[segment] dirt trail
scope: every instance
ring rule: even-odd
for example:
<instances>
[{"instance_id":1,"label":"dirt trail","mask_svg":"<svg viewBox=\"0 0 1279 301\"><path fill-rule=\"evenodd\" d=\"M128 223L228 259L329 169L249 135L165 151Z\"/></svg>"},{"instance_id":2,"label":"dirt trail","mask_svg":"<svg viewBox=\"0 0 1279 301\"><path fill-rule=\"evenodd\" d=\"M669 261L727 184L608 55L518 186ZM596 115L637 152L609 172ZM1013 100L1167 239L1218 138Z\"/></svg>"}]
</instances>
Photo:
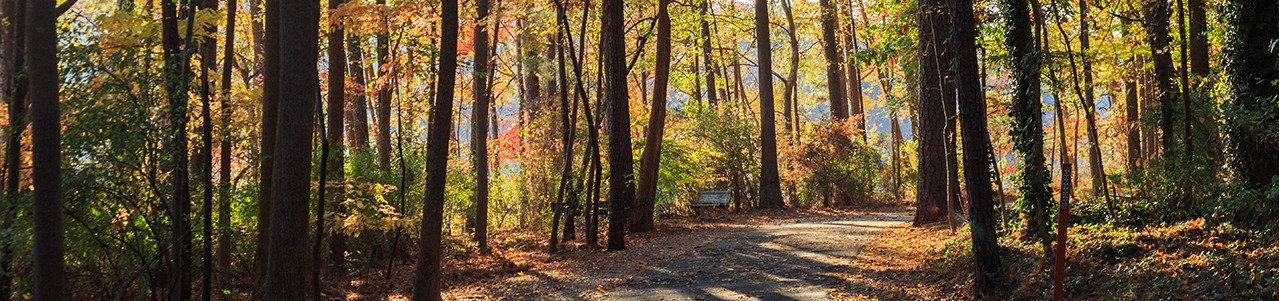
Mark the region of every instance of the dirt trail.
<instances>
[{"instance_id":1,"label":"dirt trail","mask_svg":"<svg viewBox=\"0 0 1279 301\"><path fill-rule=\"evenodd\" d=\"M554 300L828 300L830 290L840 282L835 273L846 272L861 245L872 238L875 231L907 221L911 218L906 211L835 216L823 216L775 221L706 223L694 228L652 237L623 251L610 253L580 250L566 255L555 264L533 268L511 277L487 283L482 290L458 290L451 296L457 299Z\"/></svg>"},{"instance_id":2,"label":"dirt trail","mask_svg":"<svg viewBox=\"0 0 1279 301\"><path fill-rule=\"evenodd\" d=\"M731 231L717 240L671 259L650 267L632 278L618 284L615 290L602 297L608 300L828 300L828 290L841 281L832 274L843 271L863 243L870 239L873 231L909 220L905 214L896 213L888 215L859 216L838 220L767 225L744 231Z\"/></svg>"}]
</instances>

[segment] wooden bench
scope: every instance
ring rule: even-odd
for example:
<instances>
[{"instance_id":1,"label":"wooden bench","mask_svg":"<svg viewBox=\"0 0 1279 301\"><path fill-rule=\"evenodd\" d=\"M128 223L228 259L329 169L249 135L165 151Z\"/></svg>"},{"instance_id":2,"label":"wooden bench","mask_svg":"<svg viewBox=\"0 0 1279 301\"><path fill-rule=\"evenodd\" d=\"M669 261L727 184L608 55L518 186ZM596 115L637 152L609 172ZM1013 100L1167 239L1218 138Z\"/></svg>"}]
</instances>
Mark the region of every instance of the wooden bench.
<instances>
[{"instance_id":1,"label":"wooden bench","mask_svg":"<svg viewBox=\"0 0 1279 301\"><path fill-rule=\"evenodd\" d=\"M695 210L703 208L723 208L723 217L727 220L727 215L732 196L729 191L699 191L694 201L689 206Z\"/></svg>"}]
</instances>

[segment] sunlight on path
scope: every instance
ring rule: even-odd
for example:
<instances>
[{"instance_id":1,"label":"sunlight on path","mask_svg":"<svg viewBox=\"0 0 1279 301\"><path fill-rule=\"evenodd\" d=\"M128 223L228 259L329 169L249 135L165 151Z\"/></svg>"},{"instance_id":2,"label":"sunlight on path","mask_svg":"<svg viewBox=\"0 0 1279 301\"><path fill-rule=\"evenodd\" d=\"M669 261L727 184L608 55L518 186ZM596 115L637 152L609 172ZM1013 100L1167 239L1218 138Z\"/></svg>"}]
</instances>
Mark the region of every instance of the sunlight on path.
<instances>
[{"instance_id":1,"label":"sunlight on path","mask_svg":"<svg viewBox=\"0 0 1279 301\"><path fill-rule=\"evenodd\" d=\"M860 246L873 237L873 232L909 220L909 215L899 212L885 215L863 215L835 221L805 222L764 226L732 232L711 243L694 247L690 251L654 264L641 270L606 293L595 296L604 300L828 300L828 291L840 280L832 274L839 272L852 262Z\"/></svg>"}]
</instances>

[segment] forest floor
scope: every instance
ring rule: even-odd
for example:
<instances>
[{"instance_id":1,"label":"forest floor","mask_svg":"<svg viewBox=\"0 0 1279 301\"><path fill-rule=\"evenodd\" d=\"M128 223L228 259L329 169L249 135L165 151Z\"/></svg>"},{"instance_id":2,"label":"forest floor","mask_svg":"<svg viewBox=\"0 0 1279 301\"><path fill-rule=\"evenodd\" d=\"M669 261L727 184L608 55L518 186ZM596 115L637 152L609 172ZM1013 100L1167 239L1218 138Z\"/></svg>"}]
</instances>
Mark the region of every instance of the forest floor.
<instances>
[{"instance_id":1,"label":"forest floor","mask_svg":"<svg viewBox=\"0 0 1279 301\"><path fill-rule=\"evenodd\" d=\"M513 231L494 235L491 256L462 251L445 257L445 298L453 300L827 300L838 297L845 279L839 276L853 271L860 246L874 238L877 231L910 221L912 216L908 207L894 205L857 209L823 209L780 211L761 210L721 217L661 219L655 231L627 235L627 250L610 253L590 248L579 242L571 242L555 254L546 252L544 236L530 231ZM363 300L407 300L412 292L412 264L397 263L394 276L388 282L382 272L358 273L348 280L330 284L329 296Z\"/></svg>"}]
</instances>

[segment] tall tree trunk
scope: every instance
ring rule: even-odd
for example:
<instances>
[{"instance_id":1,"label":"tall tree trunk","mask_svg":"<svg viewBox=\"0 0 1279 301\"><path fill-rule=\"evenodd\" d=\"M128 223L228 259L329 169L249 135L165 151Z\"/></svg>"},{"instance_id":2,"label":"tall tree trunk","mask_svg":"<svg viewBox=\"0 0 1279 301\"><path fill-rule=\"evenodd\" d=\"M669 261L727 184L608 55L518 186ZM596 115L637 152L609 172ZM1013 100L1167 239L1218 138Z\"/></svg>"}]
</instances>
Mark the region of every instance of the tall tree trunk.
<instances>
[{"instance_id":1,"label":"tall tree trunk","mask_svg":"<svg viewBox=\"0 0 1279 301\"><path fill-rule=\"evenodd\" d=\"M231 267L233 243L231 236L231 200L230 192L232 187L231 178L231 170L233 146L230 132L222 131L220 144L219 183L218 228L222 230L218 237L217 256L217 269L220 273L217 281L219 288L228 288L231 281ZM230 129L233 111L233 105L231 101L232 74L235 57L235 24L237 8L236 0L226 0L227 19L221 82L221 126L225 129ZM220 295L224 297L222 290L218 290Z\"/></svg>"},{"instance_id":2,"label":"tall tree trunk","mask_svg":"<svg viewBox=\"0 0 1279 301\"><path fill-rule=\"evenodd\" d=\"M945 141L945 102L951 100L947 96L945 83L951 62L943 56L944 46L943 42L950 27L946 14L944 0L927 0L919 2L919 36L920 56L919 131L916 135L919 143L917 154L919 160L916 199L916 214L913 225L919 226L938 221L948 212L947 195L947 173Z\"/></svg>"},{"instance_id":3,"label":"tall tree trunk","mask_svg":"<svg viewBox=\"0 0 1279 301\"><path fill-rule=\"evenodd\" d=\"M206 301L210 300L212 291L212 254L213 248L212 231L213 197L214 187L212 183L212 166L213 122L211 110L211 97L210 82L208 76L209 71L216 63L216 39L211 36L206 36L200 45L201 59L200 91L201 99L201 145L199 150L198 163L203 196L202 225L202 235L203 241L201 295L202 300ZM201 9L211 9L216 10L216 1L208 0L201 0ZM206 32L217 32L215 23L209 23L205 27Z\"/></svg>"},{"instance_id":4,"label":"tall tree trunk","mask_svg":"<svg viewBox=\"0 0 1279 301\"><path fill-rule=\"evenodd\" d=\"M329 148L337 147L336 151L330 151L327 160L327 177L321 179L323 189L333 191L329 197L332 201L331 206L335 215L341 218L346 212L343 203L345 199L344 151L342 147L344 143L343 129L345 125L346 84L347 65L344 47L345 34L343 21L336 17L336 10L346 1L342 0L328 0L330 26L328 34L328 65L329 69L327 82L328 88L328 95L326 141ZM338 274L344 273L345 255L347 248L347 238L344 234L340 224L336 224L330 231L329 256ZM322 199L321 205L329 201Z\"/></svg>"},{"instance_id":5,"label":"tall tree trunk","mask_svg":"<svg viewBox=\"0 0 1279 301\"><path fill-rule=\"evenodd\" d=\"M1002 0L1006 31L1006 44L1010 52L1009 63L1013 71L1014 90L1009 113L1011 121L1010 131L1014 147L1023 159L1023 175L1019 181L1019 188L1025 201L1021 203L1028 225L1022 234L1023 239L1045 238L1048 234L1047 207L1052 200L1049 188L1050 176L1046 169L1043 147L1044 143L1042 120L1041 82L1040 78L1042 61L1041 50L1035 25L1032 21L1033 8L1028 0ZM1046 255L1052 249L1044 249Z\"/></svg>"},{"instance_id":6,"label":"tall tree trunk","mask_svg":"<svg viewBox=\"0 0 1279 301\"><path fill-rule=\"evenodd\" d=\"M322 277L325 266L325 261L322 254L325 235L325 218L326 214L325 205L329 169L321 167L317 181L320 185L317 190L317 195L315 199L315 227L313 247L311 253L310 279L311 299L315 301L323 301L323 286ZM320 161L322 166L326 162L330 162L331 147L328 126L324 125L325 114L320 99L316 99L314 112L320 115L316 120L316 126L319 130L321 153ZM341 132L337 130L339 137Z\"/></svg>"},{"instance_id":7,"label":"tall tree trunk","mask_svg":"<svg viewBox=\"0 0 1279 301\"><path fill-rule=\"evenodd\" d=\"M661 154L661 145L663 141L670 69L671 43L671 21L669 15L669 0L659 0L657 16L656 60L654 86L654 94L650 110L649 121L641 163L638 192L630 229L633 233L653 230L653 213L656 202L656 191ZM703 21L703 34L708 38L706 26ZM708 91L714 91L713 85L708 85ZM708 84L713 78L708 71Z\"/></svg>"},{"instance_id":8,"label":"tall tree trunk","mask_svg":"<svg viewBox=\"0 0 1279 301\"><path fill-rule=\"evenodd\" d=\"M798 76L799 60L800 53L799 48L799 42L796 31L797 29L794 20L793 8L791 4L792 0L782 0L783 10L785 14L788 28L787 32L787 36L790 46L790 60L789 74L784 82L783 100L784 110L784 115L786 119L786 134L789 138L788 143L793 144L798 143L799 137L798 133L800 126L798 117L800 108L797 105L796 97ZM766 74L761 71L759 76L771 76L771 72ZM787 188L793 196L795 192L793 187Z\"/></svg>"},{"instance_id":9,"label":"tall tree trunk","mask_svg":"<svg viewBox=\"0 0 1279 301\"><path fill-rule=\"evenodd\" d=\"M256 265L256 276L260 285L264 283L270 260L269 251L271 243L271 222L274 191L273 186L280 94L280 14L280 0L265 0L264 7L265 30L263 36L263 87L261 133L259 165L258 220L257 226L258 240L255 253Z\"/></svg>"},{"instance_id":10,"label":"tall tree trunk","mask_svg":"<svg viewBox=\"0 0 1279 301\"><path fill-rule=\"evenodd\" d=\"M842 79L843 71L841 65L842 58L839 53L839 43L835 33L836 28L837 8L830 0L820 0L819 4L821 11L821 25L823 44L823 52L826 62L826 70L828 97L832 119L834 123L843 123L849 117Z\"/></svg>"},{"instance_id":11,"label":"tall tree trunk","mask_svg":"<svg viewBox=\"0 0 1279 301\"><path fill-rule=\"evenodd\" d=\"M431 158L427 167L423 213L417 257L417 265L415 269L414 300L441 301L442 276L441 271L441 236L447 175L448 146L449 134L453 120L452 111L457 64L456 64L458 32L458 8L456 0L443 0L441 4L441 29L439 70L431 121L428 136L427 157Z\"/></svg>"},{"instance_id":12,"label":"tall tree trunk","mask_svg":"<svg viewBox=\"0 0 1279 301\"><path fill-rule=\"evenodd\" d=\"M609 125L610 140L609 145L610 179L610 206L607 251L619 251L625 249L624 234L628 211L635 197L634 174L633 169L628 95L626 83L625 45L623 28L625 21L624 16L624 2L620 0L604 0L602 4L601 17L601 40L603 73L605 82L604 101L610 104Z\"/></svg>"},{"instance_id":13,"label":"tall tree trunk","mask_svg":"<svg viewBox=\"0 0 1279 301\"><path fill-rule=\"evenodd\" d=\"M713 38L710 33L709 21L710 15L710 0L703 0L699 5L701 20L702 54L705 62L704 67L706 75L706 81L708 102L712 108L717 104L718 100L716 88L716 76L715 72L716 67L712 57L712 50L711 41Z\"/></svg>"},{"instance_id":14,"label":"tall tree trunk","mask_svg":"<svg viewBox=\"0 0 1279 301\"><path fill-rule=\"evenodd\" d=\"M1156 93L1159 104L1158 112L1160 120L1159 125L1161 132L1161 153L1166 158L1172 158L1173 133L1173 102L1177 92L1173 86L1173 78L1176 74L1174 68L1169 47L1169 19L1168 4L1163 0L1154 0L1146 3L1143 7L1144 24L1151 49L1151 55L1154 61L1154 74L1156 85Z\"/></svg>"},{"instance_id":15,"label":"tall tree trunk","mask_svg":"<svg viewBox=\"0 0 1279 301\"><path fill-rule=\"evenodd\" d=\"M191 260L190 248L191 242L189 221L190 203L190 195L188 177L188 141L186 129L188 121L187 99L189 62L193 40L193 18L188 18L195 13L195 1L188 1L186 39L181 38L178 33L178 10L176 2L162 2L162 41L165 51L167 71L169 75L168 87L170 136L167 145L168 161L173 192L170 205L171 235L177 244L172 249L169 288L170 300L186 300L190 298L191 290L190 268ZM28 7L29 14L32 9Z\"/></svg>"},{"instance_id":16,"label":"tall tree trunk","mask_svg":"<svg viewBox=\"0 0 1279 301\"><path fill-rule=\"evenodd\" d=\"M1142 165L1143 163L1141 129L1140 102L1138 98L1137 84L1135 80L1138 75L1139 71L1141 65L1134 63L1137 56L1133 55L1126 58L1127 63L1124 67L1123 75L1124 81L1124 86L1125 120L1126 124L1125 129L1127 136L1127 172L1131 175L1136 175L1142 173ZM1128 29L1131 22L1125 20L1121 29L1122 35L1127 39L1131 34Z\"/></svg>"},{"instance_id":17,"label":"tall tree trunk","mask_svg":"<svg viewBox=\"0 0 1279 301\"><path fill-rule=\"evenodd\" d=\"M845 42L844 47L846 54L847 75L846 80L849 90L849 102L850 116L853 120L855 130L861 138L863 144L868 144L868 135L866 125L866 117L863 102L863 96L860 66L861 62L856 59L856 54L859 50L857 34L857 25L853 17L851 1L843 5L847 21L845 29Z\"/></svg>"},{"instance_id":18,"label":"tall tree trunk","mask_svg":"<svg viewBox=\"0 0 1279 301\"><path fill-rule=\"evenodd\" d=\"M471 140L472 161L475 174L474 219L476 228L474 233L473 240L478 243L478 248L481 253L488 253L487 241L489 185L488 180L488 149L487 142L489 103L491 97L488 90L489 66L489 36L487 31L489 19L489 0L479 0L475 1L477 15L473 33L474 65L473 77L473 95L474 103L472 107Z\"/></svg>"},{"instance_id":19,"label":"tall tree trunk","mask_svg":"<svg viewBox=\"0 0 1279 301\"><path fill-rule=\"evenodd\" d=\"M279 106L288 110L279 110L276 152L281 155L274 163L273 194L270 258L264 291L265 300L301 300L305 298L306 276L309 268L306 245L308 237L299 233L307 233L313 132L315 124L315 107L319 94L318 71L315 67L318 59L318 45L320 5L318 0L302 1L280 1L279 14L280 46L278 54L280 58Z\"/></svg>"},{"instance_id":20,"label":"tall tree trunk","mask_svg":"<svg viewBox=\"0 0 1279 301\"><path fill-rule=\"evenodd\" d=\"M954 42L957 82L957 98L961 108L959 117L963 126L964 156L964 170L966 188L970 205L969 219L971 223L974 265L974 291L977 299L1000 299L1005 293L998 242L998 233L993 217L993 207L990 178L990 146L987 132L986 103L976 57L976 32L974 21L973 6L971 0L953 0L952 23L954 27L953 38Z\"/></svg>"},{"instance_id":21,"label":"tall tree trunk","mask_svg":"<svg viewBox=\"0 0 1279 301\"><path fill-rule=\"evenodd\" d=\"M27 94L29 83L27 74L19 71L25 68L26 64L25 46L26 0L5 0L3 4L2 12L8 23L5 27L2 56L12 60L6 60L4 83L8 107L8 125L6 129L7 139L5 155L5 184L6 192L3 210L0 214L0 225L6 229L13 226L11 223L19 200L22 157L22 138L27 126L25 109L28 105ZM15 246L10 241L0 242L0 296L7 298L13 294L13 266Z\"/></svg>"},{"instance_id":22,"label":"tall tree trunk","mask_svg":"<svg viewBox=\"0 0 1279 301\"><path fill-rule=\"evenodd\" d=\"M1087 123L1087 133L1089 141L1089 152L1090 172L1092 176L1092 191L1095 196L1101 196L1106 198L1107 207L1113 211L1113 206L1109 200L1105 176L1105 171L1101 156L1099 136L1097 132L1096 119L1096 112L1091 57L1089 53L1090 45L1090 31L1088 27L1088 6L1085 0L1080 0L1080 25L1081 31L1080 36L1081 46L1080 55L1083 72L1084 84L1084 95L1085 116Z\"/></svg>"},{"instance_id":23,"label":"tall tree trunk","mask_svg":"<svg viewBox=\"0 0 1279 301\"><path fill-rule=\"evenodd\" d=\"M1274 100L1279 94L1279 87L1272 84L1279 80L1279 61L1273 54L1273 41L1279 38L1279 33L1274 26L1277 21L1275 12L1279 10L1279 2L1260 0L1240 0L1230 4L1231 8L1235 13L1228 21L1236 38L1229 40L1228 70L1235 75L1231 77L1231 89L1236 97L1227 104L1227 111L1238 113L1226 114L1231 147L1234 151L1232 164L1245 189L1261 189L1271 184L1272 177L1276 175L1275 166L1279 166L1279 138L1274 134L1272 125L1279 124L1279 108L1275 107ZM1265 117L1260 120L1248 120L1243 117L1243 111ZM1273 223L1274 217L1270 215L1269 220Z\"/></svg>"},{"instance_id":24,"label":"tall tree trunk","mask_svg":"<svg viewBox=\"0 0 1279 301\"><path fill-rule=\"evenodd\" d=\"M377 126L377 151L379 168L384 171L389 171L390 165L390 122L392 87L388 84L378 85L377 96L376 118ZM389 48L391 41L388 33L383 31L390 30L383 26L376 36L377 47L376 50L377 54L378 70L377 74L379 79L388 77L388 73L392 72L392 68L388 66L390 63ZM386 0L377 0L376 4L380 6L386 6ZM380 80L378 82L390 82Z\"/></svg>"},{"instance_id":25,"label":"tall tree trunk","mask_svg":"<svg viewBox=\"0 0 1279 301\"><path fill-rule=\"evenodd\" d=\"M363 56L362 39L354 34L347 36L346 43L350 76L354 86L346 88L353 91L348 96L351 100L352 109L350 113L351 119L350 123L347 127L347 136L352 152L362 151L368 147L369 141L367 91Z\"/></svg>"},{"instance_id":26,"label":"tall tree trunk","mask_svg":"<svg viewBox=\"0 0 1279 301\"><path fill-rule=\"evenodd\" d=\"M64 267L64 241L62 211L61 173L59 87L55 1L30 1L26 6L25 33L26 54L29 65L29 87L31 107L32 147L33 227L32 292L32 300L62 300L65 286Z\"/></svg>"},{"instance_id":27,"label":"tall tree trunk","mask_svg":"<svg viewBox=\"0 0 1279 301\"><path fill-rule=\"evenodd\" d=\"M1189 71L1195 75L1192 87L1205 87L1201 90L1211 91L1214 75L1210 67L1209 59L1210 55L1207 33L1206 14L1206 5L1204 0L1187 0L1189 16L1188 24L1189 28ZM1207 133L1207 149L1222 149L1222 144L1216 110L1203 110L1199 121L1204 124L1203 132ZM1225 152L1216 151L1212 152L1212 161L1209 167L1215 174L1218 166L1223 165L1225 158ZM1210 95L1197 95L1192 93L1192 97L1204 99L1209 99Z\"/></svg>"},{"instance_id":28,"label":"tall tree trunk","mask_svg":"<svg viewBox=\"0 0 1279 301\"><path fill-rule=\"evenodd\" d=\"M569 205L565 202L566 196L574 193L571 188L572 176L572 155L576 121L571 117L570 110L576 109L576 97L570 105L567 85L568 83L564 45L566 32L562 30L558 32L553 46L555 50L558 68L558 92L554 93L558 98L560 112L562 165L560 179L557 191L556 201L552 206L553 213L550 239L547 244L552 251L556 250L560 242L557 230L560 224L561 216L569 215L564 218L572 218L568 211ZM567 25L565 8L562 3L556 2L557 16L557 28L564 29Z\"/></svg>"},{"instance_id":29,"label":"tall tree trunk","mask_svg":"<svg viewBox=\"0 0 1279 301\"><path fill-rule=\"evenodd\" d=\"M755 0L755 27L758 71L757 78L759 90L761 158L760 195L759 206L765 208L784 208L785 204L782 199L778 170L774 97L773 92L772 59L767 0Z\"/></svg>"}]
</instances>

